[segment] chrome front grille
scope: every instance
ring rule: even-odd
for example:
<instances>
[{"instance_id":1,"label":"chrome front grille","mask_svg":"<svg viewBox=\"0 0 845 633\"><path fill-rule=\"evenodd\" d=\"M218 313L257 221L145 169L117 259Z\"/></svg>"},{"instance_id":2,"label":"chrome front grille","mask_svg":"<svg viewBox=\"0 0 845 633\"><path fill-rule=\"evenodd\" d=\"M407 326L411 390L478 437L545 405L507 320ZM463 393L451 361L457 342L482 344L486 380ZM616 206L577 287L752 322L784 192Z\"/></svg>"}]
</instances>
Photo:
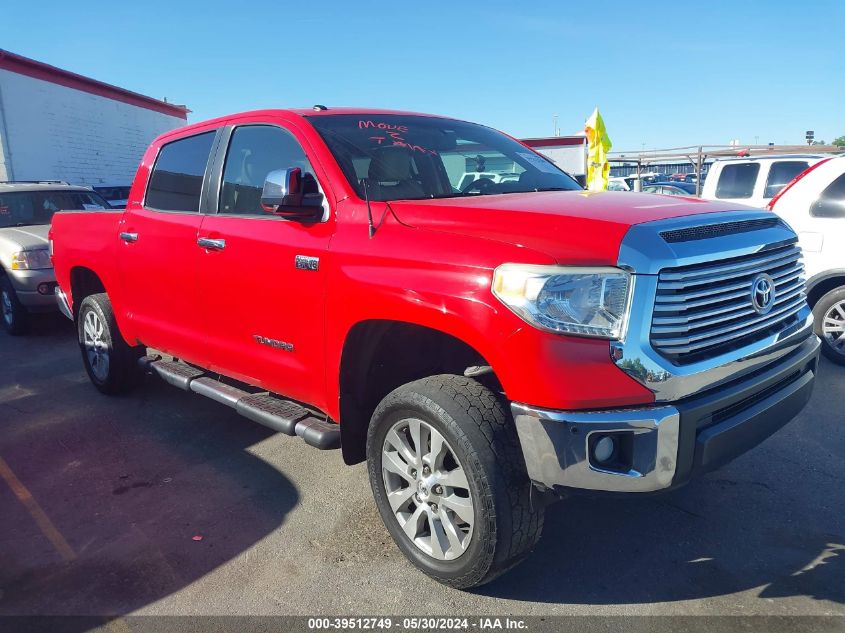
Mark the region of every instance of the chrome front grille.
<instances>
[{"instance_id":1,"label":"chrome front grille","mask_svg":"<svg viewBox=\"0 0 845 633\"><path fill-rule=\"evenodd\" d=\"M803 268L800 248L793 242L748 255L706 263L660 270L651 329L651 345L661 354L674 362L682 364L712 357L770 335L795 322L797 314L805 303ZM752 284L764 272L774 281L774 303L766 314L758 312L752 301Z\"/></svg>"}]
</instances>

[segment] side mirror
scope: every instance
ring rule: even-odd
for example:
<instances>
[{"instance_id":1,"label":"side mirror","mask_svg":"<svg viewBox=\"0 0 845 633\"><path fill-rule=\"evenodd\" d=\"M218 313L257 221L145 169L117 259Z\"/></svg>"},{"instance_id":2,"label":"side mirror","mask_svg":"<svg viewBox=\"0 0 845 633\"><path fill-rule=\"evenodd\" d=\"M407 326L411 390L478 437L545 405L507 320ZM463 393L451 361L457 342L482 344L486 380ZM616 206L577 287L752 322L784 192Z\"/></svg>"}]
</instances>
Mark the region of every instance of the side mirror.
<instances>
[{"instance_id":1,"label":"side mirror","mask_svg":"<svg viewBox=\"0 0 845 633\"><path fill-rule=\"evenodd\" d=\"M302 171L299 167L271 171L267 174L261 197L261 207L266 212L294 219L318 221L323 214L323 197L317 189L316 182L310 174L303 175Z\"/></svg>"}]
</instances>

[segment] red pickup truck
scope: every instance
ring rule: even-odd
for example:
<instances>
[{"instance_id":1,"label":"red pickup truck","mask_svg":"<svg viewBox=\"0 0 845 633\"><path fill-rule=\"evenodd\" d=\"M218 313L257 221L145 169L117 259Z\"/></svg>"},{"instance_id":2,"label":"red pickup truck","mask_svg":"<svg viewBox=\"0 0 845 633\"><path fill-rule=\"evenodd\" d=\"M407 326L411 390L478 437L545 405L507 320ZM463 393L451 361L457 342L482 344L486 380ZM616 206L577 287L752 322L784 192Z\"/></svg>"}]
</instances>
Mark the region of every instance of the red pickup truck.
<instances>
[{"instance_id":1,"label":"red pickup truck","mask_svg":"<svg viewBox=\"0 0 845 633\"><path fill-rule=\"evenodd\" d=\"M795 416L810 397L820 349L805 299L801 254L792 230L771 213L687 198L630 193L588 193L553 163L505 134L468 122L420 114L317 106L304 110L267 110L229 116L175 130L156 139L144 156L123 211L59 212L52 221L51 244L60 310L77 322L82 358L93 385L106 394L128 391L146 373L229 406L246 417L323 449L340 448L349 465L366 460L377 508L398 546L417 567L449 586L469 587L488 581L525 558L541 533L545 501L574 490L643 493L673 488L753 447Z\"/></svg>"}]
</instances>

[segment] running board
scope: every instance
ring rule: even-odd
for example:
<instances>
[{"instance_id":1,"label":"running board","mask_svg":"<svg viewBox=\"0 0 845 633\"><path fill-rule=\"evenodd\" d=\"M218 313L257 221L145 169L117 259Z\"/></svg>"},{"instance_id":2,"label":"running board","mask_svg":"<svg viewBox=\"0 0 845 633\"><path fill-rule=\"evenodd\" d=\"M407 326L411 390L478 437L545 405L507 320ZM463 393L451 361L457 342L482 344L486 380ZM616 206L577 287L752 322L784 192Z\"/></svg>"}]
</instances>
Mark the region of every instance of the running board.
<instances>
[{"instance_id":1,"label":"running board","mask_svg":"<svg viewBox=\"0 0 845 633\"><path fill-rule=\"evenodd\" d=\"M292 436L299 436L308 444L321 450L336 449L340 447L340 431L338 425L320 419L304 407L292 401L283 399L264 393L251 393L212 378L199 369L177 361L168 361L146 356L140 359L139 364L146 373L156 374L170 384L209 398L232 408L240 415L274 430Z\"/></svg>"},{"instance_id":2,"label":"running board","mask_svg":"<svg viewBox=\"0 0 845 633\"><path fill-rule=\"evenodd\" d=\"M156 374L168 383L185 391L190 391L189 386L193 379L198 378L204 374L203 371L183 363L160 360L156 360L144 364L146 370ZM140 360L143 361L148 358L145 357Z\"/></svg>"}]
</instances>

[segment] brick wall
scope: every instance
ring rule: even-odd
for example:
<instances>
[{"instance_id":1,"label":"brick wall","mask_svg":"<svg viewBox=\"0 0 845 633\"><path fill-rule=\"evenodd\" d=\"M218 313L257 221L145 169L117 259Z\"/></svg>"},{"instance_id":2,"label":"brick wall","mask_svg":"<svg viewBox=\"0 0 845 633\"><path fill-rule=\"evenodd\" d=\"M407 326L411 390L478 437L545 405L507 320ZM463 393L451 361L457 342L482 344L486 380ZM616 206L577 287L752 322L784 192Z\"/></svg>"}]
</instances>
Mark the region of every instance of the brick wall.
<instances>
[{"instance_id":1,"label":"brick wall","mask_svg":"<svg viewBox=\"0 0 845 633\"><path fill-rule=\"evenodd\" d=\"M186 123L183 119L0 69L0 144L0 179L31 180L53 179L64 180L74 184L107 185L130 184L144 151L152 139L161 133Z\"/></svg>"}]
</instances>

